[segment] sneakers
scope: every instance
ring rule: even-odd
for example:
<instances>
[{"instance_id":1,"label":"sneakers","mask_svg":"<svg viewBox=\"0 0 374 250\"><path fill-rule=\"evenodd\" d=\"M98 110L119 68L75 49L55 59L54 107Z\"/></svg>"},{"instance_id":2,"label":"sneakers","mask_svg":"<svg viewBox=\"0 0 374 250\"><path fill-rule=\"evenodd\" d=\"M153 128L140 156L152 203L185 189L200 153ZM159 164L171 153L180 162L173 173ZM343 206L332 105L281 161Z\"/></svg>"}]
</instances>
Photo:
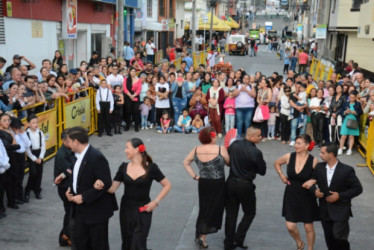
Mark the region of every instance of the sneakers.
<instances>
[{"instance_id":1,"label":"sneakers","mask_svg":"<svg viewBox=\"0 0 374 250\"><path fill-rule=\"evenodd\" d=\"M293 119L293 115L290 115L288 118L288 120L292 120Z\"/></svg>"},{"instance_id":2,"label":"sneakers","mask_svg":"<svg viewBox=\"0 0 374 250\"><path fill-rule=\"evenodd\" d=\"M141 126L141 130L144 130L145 129L144 125L142 128Z\"/></svg>"},{"instance_id":3,"label":"sneakers","mask_svg":"<svg viewBox=\"0 0 374 250\"><path fill-rule=\"evenodd\" d=\"M145 130L148 130L148 126L147 127L146 125Z\"/></svg>"},{"instance_id":4,"label":"sneakers","mask_svg":"<svg viewBox=\"0 0 374 250\"><path fill-rule=\"evenodd\" d=\"M300 128L304 126L304 124L305 123L301 122L298 124L298 128Z\"/></svg>"},{"instance_id":5,"label":"sneakers","mask_svg":"<svg viewBox=\"0 0 374 250\"><path fill-rule=\"evenodd\" d=\"M348 156L352 155L352 150L350 149L348 149L346 155Z\"/></svg>"},{"instance_id":6,"label":"sneakers","mask_svg":"<svg viewBox=\"0 0 374 250\"><path fill-rule=\"evenodd\" d=\"M149 127L151 130L153 128L153 124L151 123Z\"/></svg>"},{"instance_id":7,"label":"sneakers","mask_svg":"<svg viewBox=\"0 0 374 250\"><path fill-rule=\"evenodd\" d=\"M339 148L338 153L338 155L342 155L343 151L344 150Z\"/></svg>"},{"instance_id":8,"label":"sneakers","mask_svg":"<svg viewBox=\"0 0 374 250\"><path fill-rule=\"evenodd\" d=\"M289 145L289 146L293 147L295 145L295 141L291 141Z\"/></svg>"},{"instance_id":9,"label":"sneakers","mask_svg":"<svg viewBox=\"0 0 374 250\"><path fill-rule=\"evenodd\" d=\"M194 134L197 134L197 131L196 130L192 130L193 135Z\"/></svg>"},{"instance_id":10,"label":"sneakers","mask_svg":"<svg viewBox=\"0 0 374 250\"><path fill-rule=\"evenodd\" d=\"M268 137L267 140L272 140L272 137Z\"/></svg>"},{"instance_id":11,"label":"sneakers","mask_svg":"<svg viewBox=\"0 0 374 250\"><path fill-rule=\"evenodd\" d=\"M157 133L162 133L162 131L161 130L157 130Z\"/></svg>"},{"instance_id":12,"label":"sneakers","mask_svg":"<svg viewBox=\"0 0 374 250\"><path fill-rule=\"evenodd\" d=\"M218 135L218 138L222 138L222 134L220 132Z\"/></svg>"}]
</instances>

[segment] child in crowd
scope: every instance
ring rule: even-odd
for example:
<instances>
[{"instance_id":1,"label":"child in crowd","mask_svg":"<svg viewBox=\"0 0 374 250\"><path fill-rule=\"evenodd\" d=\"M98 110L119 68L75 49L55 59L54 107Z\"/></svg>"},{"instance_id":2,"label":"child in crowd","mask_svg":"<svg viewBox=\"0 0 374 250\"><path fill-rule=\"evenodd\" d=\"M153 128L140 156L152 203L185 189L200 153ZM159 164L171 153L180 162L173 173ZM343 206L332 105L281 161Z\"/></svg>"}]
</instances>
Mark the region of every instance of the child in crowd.
<instances>
[{"instance_id":1,"label":"child in crowd","mask_svg":"<svg viewBox=\"0 0 374 250\"><path fill-rule=\"evenodd\" d=\"M158 122L155 121L155 117L156 107L155 109L156 95L155 86L152 84L150 84L147 93L147 97L149 98L151 106L151 109L149 115L149 128L153 129L153 124Z\"/></svg>"},{"instance_id":2,"label":"child in crowd","mask_svg":"<svg viewBox=\"0 0 374 250\"><path fill-rule=\"evenodd\" d=\"M20 147L14 154L14 161L15 173L17 177L17 181L14 183L12 183L14 192L14 197L17 204L23 204L24 200L23 183L25 168L25 151L29 148L31 144L30 140L26 134L23 129L23 125L20 119L15 117L11 118L10 128L16 142Z\"/></svg>"},{"instance_id":3,"label":"child in crowd","mask_svg":"<svg viewBox=\"0 0 374 250\"><path fill-rule=\"evenodd\" d=\"M148 117L149 113L152 108L150 103L150 99L148 97L144 97L143 102L140 106L141 114L141 130L148 129L148 123L147 125Z\"/></svg>"},{"instance_id":4,"label":"child in crowd","mask_svg":"<svg viewBox=\"0 0 374 250\"><path fill-rule=\"evenodd\" d=\"M179 116L177 123L174 127L175 131L181 133L186 133L186 134L190 133L191 129L190 125L191 123L191 118L188 114L188 109L184 108L186 109L183 109L182 115Z\"/></svg>"},{"instance_id":5,"label":"child in crowd","mask_svg":"<svg viewBox=\"0 0 374 250\"><path fill-rule=\"evenodd\" d=\"M123 114L124 97L122 93L123 93L121 85L115 85L114 88L114 92L113 97L114 101L113 120L114 134L122 134L121 130L121 126Z\"/></svg>"},{"instance_id":6,"label":"child in crowd","mask_svg":"<svg viewBox=\"0 0 374 250\"><path fill-rule=\"evenodd\" d=\"M107 82L105 79L101 80L100 86L96 94L96 106L98 114L98 136L101 137L104 130L104 127L108 136L113 136L111 133L111 119L110 115L112 114L114 107L114 100L113 95L111 91L107 86Z\"/></svg>"},{"instance_id":7,"label":"child in crowd","mask_svg":"<svg viewBox=\"0 0 374 250\"><path fill-rule=\"evenodd\" d=\"M225 124L226 134L230 129L234 128L235 122L235 97L233 96L234 90L230 89L228 93L228 96L225 101L223 106L225 110Z\"/></svg>"},{"instance_id":8,"label":"child in crowd","mask_svg":"<svg viewBox=\"0 0 374 250\"><path fill-rule=\"evenodd\" d=\"M172 128L170 126L171 118L170 120L169 113L167 111L163 111L162 116L160 119L160 126L157 127L157 132L160 133L167 134L165 133L170 133Z\"/></svg>"},{"instance_id":9,"label":"child in crowd","mask_svg":"<svg viewBox=\"0 0 374 250\"><path fill-rule=\"evenodd\" d=\"M210 127L211 126L210 121L209 115L205 116L204 120L204 124L205 126L203 127Z\"/></svg>"},{"instance_id":10,"label":"child in crowd","mask_svg":"<svg viewBox=\"0 0 374 250\"><path fill-rule=\"evenodd\" d=\"M300 86L300 90L299 94L294 93L293 96L298 100L296 103L297 106L302 106L306 104L307 104L307 98L306 89L307 87L305 83L302 83ZM304 115L301 111L300 113L298 125L299 128L304 126L304 122L303 124L304 119ZM289 120L293 119L294 108L291 107L290 113Z\"/></svg>"},{"instance_id":11,"label":"child in crowd","mask_svg":"<svg viewBox=\"0 0 374 250\"><path fill-rule=\"evenodd\" d=\"M275 133L275 129L276 117L277 115L275 106L270 106L269 112L270 110L270 116L267 122L268 126L268 140L270 140L274 139Z\"/></svg>"},{"instance_id":12,"label":"child in crowd","mask_svg":"<svg viewBox=\"0 0 374 250\"><path fill-rule=\"evenodd\" d=\"M46 150L45 138L43 132L39 131L38 117L35 115L30 115L27 119L29 126L26 133L31 142L31 146L26 149L27 153L27 159L29 167L29 176L27 184L25 188L25 200L29 202L30 196L30 191L34 191L36 199L42 199L41 192L42 191L41 187L43 172L43 161Z\"/></svg>"},{"instance_id":13,"label":"child in crowd","mask_svg":"<svg viewBox=\"0 0 374 250\"><path fill-rule=\"evenodd\" d=\"M199 113L198 112L195 116L194 121L193 119L191 126L192 124L191 130L192 128L192 133L198 133L204 128L204 124Z\"/></svg>"}]
</instances>

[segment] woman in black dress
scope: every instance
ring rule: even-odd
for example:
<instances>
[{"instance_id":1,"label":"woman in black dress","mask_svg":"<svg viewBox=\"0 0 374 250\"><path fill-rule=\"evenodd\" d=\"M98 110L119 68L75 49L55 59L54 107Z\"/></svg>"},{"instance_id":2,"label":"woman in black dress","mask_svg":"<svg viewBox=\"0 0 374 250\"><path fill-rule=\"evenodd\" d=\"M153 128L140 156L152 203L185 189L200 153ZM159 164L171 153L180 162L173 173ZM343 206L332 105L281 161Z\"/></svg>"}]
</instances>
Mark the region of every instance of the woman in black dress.
<instances>
[{"instance_id":1,"label":"woman in black dress","mask_svg":"<svg viewBox=\"0 0 374 250\"><path fill-rule=\"evenodd\" d=\"M114 193L123 181L125 188L124 195L122 196L120 210L120 222L122 241L122 250L147 250L147 237L150 229L152 217L152 212L171 189L171 185L169 181L163 174L155 163L153 163L152 159L148 154L142 140L136 138L132 138L126 144L125 153L130 162L121 164L118 170L111 187L107 192ZM158 196L152 202L149 196L153 179L159 182L163 187ZM97 189L103 189L103 183L99 180L93 185ZM140 211L142 207L145 207L145 211Z\"/></svg>"},{"instance_id":2,"label":"woman in black dress","mask_svg":"<svg viewBox=\"0 0 374 250\"><path fill-rule=\"evenodd\" d=\"M199 140L203 145L195 147L186 157L183 163L186 170L191 177L198 182L199 204L199 213L196 224L196 236L195 240L203 248L207 248L206 237L207 234L216 233L221 227L224 208L225 188L225 175L224 170L225 164L229 165L229 155L225 147L216 145L217 139L217 135L213 127L209 127L201 130L199 134ZM192 169L191 164L194 160L199 169L199 175L195 174L195 171Z\"/></svg>"},{"instance_id":3,"label":"woman in black dress","mask_svg":"<svg viewBox=\"0 0 374 250\"><path fill-rule=\"evenodd\" d=\"M3 205L4 193L5 190L7 197L7 207L14 209L18 209L19 207L15 202L15 189L17 181L17 173L16 168L14 164L14 152L21 147L17 143L10 129L10 124L11 120L9 114L3 112L0 116L0 138L6 150L9 160L10 167L5 173L0 175L0 218L6 216L5 206Z\"/></svg>"},{"instance_id":4,"label":"woman in black dress","mask_svg":"<svg viewBox=\"0 0 374 250\"><path fill-rule=\"evenodd\" d=\"M122 134L121 130L122 114L124 102L124 98L122 93L122 89L120 85L116 85L115 87L114 85L114 91L113 95L114 99L114 108L112 116L113 116L113 120L114 134Z\"/></svg>"},{"instance_id":5,"label":"woman in black dress","mask_svg":"<svg viewBox=\"0 0 374 250\"><path fill-rule=\"evenodd\" d=\"M286 218L286 226L291 236L296 242L298 250L303 250L305 245L300 236L297 226L297 222L303 222L306 233L308 250L312 250L314 246L315 234L313 222L319 220L319 212L316 197L309 193L309 191L301 186L306 182L311 179L315 167L318 162L319 161L307 152L314 148L314 144L309 135L303 135L297 136L294 148L295 146L295 152L285 154L275 161L274 166L283 183L287 184L285 190L283 202L282 216ZM287 164L287 177L282 173L281 166Z\"/></svg>"}]
</instances>

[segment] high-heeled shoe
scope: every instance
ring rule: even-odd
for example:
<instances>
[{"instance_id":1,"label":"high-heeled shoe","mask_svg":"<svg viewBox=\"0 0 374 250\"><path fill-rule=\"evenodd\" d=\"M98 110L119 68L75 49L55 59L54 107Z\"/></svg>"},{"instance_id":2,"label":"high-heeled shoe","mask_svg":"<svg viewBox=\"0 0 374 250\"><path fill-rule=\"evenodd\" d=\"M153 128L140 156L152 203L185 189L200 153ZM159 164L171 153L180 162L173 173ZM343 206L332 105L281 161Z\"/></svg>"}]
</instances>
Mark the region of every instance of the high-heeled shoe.
<instances>
[{"instance_id":1,"label":"high-heeled shoe","mask_svg":"<svg viewBox=\"0 0 374 250\"><path fill-rule=\"evenodd\" d=\"M305 246L305 243L302 241L300 245L297 246L297 250L303 250Z\"/></svg>"},{"instance_id":2,"label":"high-heeled shoe","mask_svg":"<svg viewBox=\"0 0 374 250\"><path fill-rule=\"evenodd\" d=\"M206 249L209 247L209 246L206 241L205 241L201 238L199 238L199 244L201 248Z\"/></svg>"}]
</instances>

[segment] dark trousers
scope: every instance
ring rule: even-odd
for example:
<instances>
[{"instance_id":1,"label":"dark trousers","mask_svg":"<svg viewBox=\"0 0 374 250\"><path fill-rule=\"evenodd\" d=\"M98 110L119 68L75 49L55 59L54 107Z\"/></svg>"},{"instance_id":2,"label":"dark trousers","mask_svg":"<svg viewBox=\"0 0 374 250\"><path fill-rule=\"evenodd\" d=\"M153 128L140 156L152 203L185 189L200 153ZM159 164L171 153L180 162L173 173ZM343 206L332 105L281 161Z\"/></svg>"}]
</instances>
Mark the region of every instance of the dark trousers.
<instances>
[{"instance_id":1,"label":"dark trousers","mask_svg":"<svg viewBox=\"0 0 374 250\"><path fill-rule=\"evenodd\" d=\"M229 177L226 183L225 208L226 210L225 235L225 247L227 248L231 246L235 242L239 244L243 244L248 230L255 216L256 212L256 205L255 186L251 181L241 180L234 177ZM240 205L241 204L244 215L236 230L236 226L237 220Z\"/></svg>"},{"instance_id":2,"label":"dark trousers","mask_svg":"<svg viewBox=\"0 0 374 250\"><path fill-rule=\"evenodd\" d=\"M280 117L278 116L276 117L275 132L275 136L278 137L280 136Z\"/></svg>"},{"instance_id":3,"label":"dark trousers","mask_svg":"<svg viewBox=\"0 0 374 250\"><path fill-rule=\"evenodd\" d=\"M349 222L347 221L340 221L336 222L329 220L322 220L322 226L324 231L325 239L328 249L329 250L349 250L350 248L350 244L348 240L349 232Z\"/></svg>"},{"instance_id":4,"label":"dark trousers","mask_svg":"<svg viewBox=\"0 0 374 250\"><path fill-rule=\"evenodd\" d=\"M87 225L83 220L81 212L79 207L75 207L74 216L70 218L70 228L72 243L72 249L77 250L109 250L108 231L108 219L104 222L92 225Z\"/></svg>"},{"instance_id":5,"label":"dark trousers","mask_svg":"<svg viewBox=\"0 0 374 250\"><path fill-rule=\"evenodd\" d=\"M115 106L112 114L112 118L113 126L116 130L116 128L120 128L122 122L122 118L123 114L122 115L123 109L122 105L119 105L118 107Z\"/></svg>"},{"instance_id":6,"label":"dark trousers","mask_svg":"<svg viewBox=\"0 0 374 250\"><path fill-rule=\"evenodd\" d=\"M27 184L25 188L25 192L29 194L31 190L36 194L38 194L42 191L41 186L43 171L43 161L39 164L35 163L35 162L28 158L29 170L29 176ZM40 152L40 148L39 150L32 150L32 154L36 156L39 156Z\"/></svg>"},{"instance_id":7,"label":"dark trousers","mask_svg":"<svg viewBox=\"0 0 374 250\"><path fill-rule=\"evenodd\" d=\"M14 197L17 199L23 199L24 196L23 191L23 183L25 168L25 153L16 153L14 154L15 156L14 163L16 167L16 171L17 177L16 182L16 186L14 190Z\"/></svg>"},{"instance_id":8,"label":"dark trousers","mask_svg":"<svg viewBox=\"0 0 374 250\"><path fill-rule=\"evenodd\" d=\"M66 187L58 187L58 194L61 199L63 203L65 213L63 222L63 226L61 231L60 234L60 238L62 234L64 234L70 238L69 222L70 218L71 210L71 202L69 202L65 194L68 188Z\"/></svg>"},{"instance_id":9,"label":"dark trousers","mask_svg":"<svg viewBox=\"0 0 374 250\"><path fill-rule=\"evenodd\" d=\"M281 130L281 140L284 141L288 141L290 139L290 135L291 123L288 119L288 116L284 115L285 114L280 114Z\"/></svg>"},{"instance_id":10,"label":"dark trousers","mask_svg":"<svg viewBox=\"0 0 374 250\"><path fill-rule=\"evenodd\" d=\"M129 128L132 121L134 121L136 129L137 128L138 128L140 124L140 113L139 106L140 102L138 101L132 101L126 94L125 97L125 105L126 115L125 119L126 123L126 127Z\"/></svg>"},{"instance_id":11,"label":"dark trousers","mask_svg":"<svg viewBox=\"0 0 374 250\"><path fill-rule=\"evenodd\" d=\"M106 132L108 134L112 133L111 132L111 116L109 112L110 112L110 102L100 102L100 113L98 113L98 133L101 134L104 132L104 127Z\"/></svg>"},{"instance_id":12,"label":"dark trousers","mask_svg":"<svg viewBox=\"0 0 374 250\"><path fill-rule=\"evenodd\" d=\"M4 174L0 174L0 212L1 212L5 211L5 207L3 202L4 198L5 186L5 178Z\"/></svg>"},{"instance_id":13,"label":"dark trousers","mask_svg":"<svg viewBox=\"0 0 374 250\"><path fill-rule=\"evenodd\" d=\"M305 72L307 67L307 64L299 64L299 72L300 74Z\"/></svg>"},{"instance_id":14,"label":"dark trousers","mask_svg":"<svg viewBox=\"0 0 374 250\"><path fill-rule=\"evenodd\" d=\"M313 114L312 112L312 117L311 117L313 129L313 137L317 145L321 146L323 142L324 126L325 119L325 115L323 113L315 112Z\"/></svg>"},{"instance_id":15,"label":"dark trousers","mask_svg":"<svg viewBox=\"0 0 374 250\"><path fill-rule=\"evenodd\" d=\"M284 64L283 74L284 73L288 73L289 68L289 64Z\"/></svg>"},{"instance_id":16,"label":"dark trousers","mask_svg":"<svg viewBox=\"0 0 374 250\"><path fill-rule=\"evenodd\" d=\"M3 174L2 179L0 185L2 185L3 190L0 190L0 211L3 204L4 192L6 192L7 200L7 204L9 205L13 205L15 197L14 196L14 189L16 185L15 180L16 182L16 175L14 170L16 166L12 166Z\"/></svg>"}]
</instances>

